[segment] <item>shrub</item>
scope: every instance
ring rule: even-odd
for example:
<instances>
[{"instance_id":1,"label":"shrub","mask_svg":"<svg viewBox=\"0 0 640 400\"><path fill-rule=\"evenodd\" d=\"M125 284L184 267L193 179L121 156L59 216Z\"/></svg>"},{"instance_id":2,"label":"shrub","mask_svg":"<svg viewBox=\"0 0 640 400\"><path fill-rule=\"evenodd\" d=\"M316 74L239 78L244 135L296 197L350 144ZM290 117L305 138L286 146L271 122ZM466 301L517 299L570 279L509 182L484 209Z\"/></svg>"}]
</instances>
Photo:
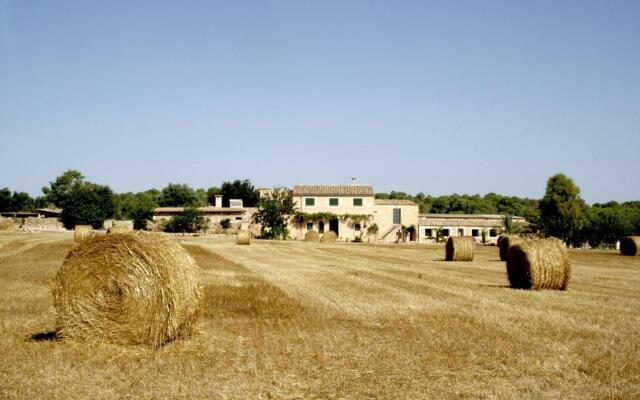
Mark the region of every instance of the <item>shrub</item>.
<instances>
[{"instance_id":1,"label":"shrub","mask_svg":"<svg viewBox=\"0 0 640 400\"><path fill-rule=\"evenodd\" d=\"M208 221L198 209L193 207L189 207L178 213L169 220L164 227L166 232L187 233L193 233L206 230L208 226Z\"/></svg>"},{"instance_id":2,"label":"shrub","mask_svg":"<svg viewBox=\"0 0 640 400\"><path fill-rule=\"evenodd\" d=\"M231 226L231 221L229 218L225 218L220 221L220 224L223 229L229 229Z\"/></svg>"}]
</instances>

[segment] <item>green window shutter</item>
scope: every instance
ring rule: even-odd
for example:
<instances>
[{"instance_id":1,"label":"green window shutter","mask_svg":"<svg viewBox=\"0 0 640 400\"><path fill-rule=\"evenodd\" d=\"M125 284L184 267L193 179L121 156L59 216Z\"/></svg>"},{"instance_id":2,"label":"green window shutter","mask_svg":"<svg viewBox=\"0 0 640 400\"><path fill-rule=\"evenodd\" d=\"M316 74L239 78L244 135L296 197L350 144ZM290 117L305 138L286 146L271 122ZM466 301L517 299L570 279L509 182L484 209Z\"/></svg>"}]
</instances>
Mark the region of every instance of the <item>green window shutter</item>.
<instances>
[{"instance_id":1,"label":"green window shutter","mask_svg":"<svg viewBox=\"0 0 640 400\"><path fill-rule=\"evenodd\" d=\"M354 198L353 201L353 206L362 206L363 204L363 199L361 198Z\"/></svg>"},{"instance_id":2,"label":"green window shutter","mask_svg":"<svg viewBox=\"0 0 640 400\"><path fill-rule=\"evenodd\" d=\"M329 201L329 205L332 206L338 206L339 202L338 198L330 198Z\"/></svg>"},{"instance_id":3,"label":"green window shutter","mask_svg":"<svg viewBox=\"0 0 640 400\"><path fill-rule=\"evenodd\" d=\"M305 198L305 206L314 206L315 204L315 199L313 198Z\"/></svg>"}]
</instances>

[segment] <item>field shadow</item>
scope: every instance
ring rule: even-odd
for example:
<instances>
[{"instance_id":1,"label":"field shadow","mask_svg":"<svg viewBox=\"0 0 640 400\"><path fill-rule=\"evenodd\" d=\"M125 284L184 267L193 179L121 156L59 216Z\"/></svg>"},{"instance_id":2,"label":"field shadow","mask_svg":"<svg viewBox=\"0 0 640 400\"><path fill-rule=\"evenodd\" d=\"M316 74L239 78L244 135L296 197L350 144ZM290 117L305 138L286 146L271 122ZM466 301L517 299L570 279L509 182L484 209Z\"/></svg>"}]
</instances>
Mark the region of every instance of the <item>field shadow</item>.
<instances>
[{"instance_id":1,"label":"field shadow","mask_svg":"<svg viewBox=\"0 0 640 400\"><path fill-rule=\"evenodd\" d=\"M480 284L479 287L499 288L504 288L513 289L510 285L506 284Z\"/></svg>"},{"instance_id":2,"label":"field shadow","mask_svg":"<svg viewBox=\"0 0 640 400\"><path fill-rule=\"evenodd\" d=\"M41 332L35 333L29 336L27 340L37 342L52 341L58 341L62 339L58 336L58 335L57 331L44 331L46 332Z\"/></svg>"}]
</instances>

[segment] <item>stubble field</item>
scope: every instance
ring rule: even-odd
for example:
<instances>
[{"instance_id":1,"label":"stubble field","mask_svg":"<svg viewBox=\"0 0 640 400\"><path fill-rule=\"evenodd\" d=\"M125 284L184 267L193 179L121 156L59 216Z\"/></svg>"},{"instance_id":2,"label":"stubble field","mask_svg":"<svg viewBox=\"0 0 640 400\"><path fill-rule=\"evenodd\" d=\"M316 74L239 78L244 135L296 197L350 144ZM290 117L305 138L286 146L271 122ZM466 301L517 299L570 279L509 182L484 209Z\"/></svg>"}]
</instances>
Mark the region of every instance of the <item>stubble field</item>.
<instances>
[{"instance_id":1,"label":"stubble field","mask_svg":"<svg viewBox=\"0 0 640 400\"><path fill-rule=\"evenodd\" d=\"M0 398L336 398L539 399L576 398L628 399L640 397L640 257L622 257L613 252L570 251L574 274L568 292L510 290L496 247L478 247L473 263L445 262L443 247L391 246L255 241L249 246L235 246L232 241L207 238L179 238L199 264L205 295L196 337L171 344L157 350L102 344L96 345L54 340L54 320L49 283L72 244L72 235L55 233L0 233Z\"/></svg>"}]
</instances>

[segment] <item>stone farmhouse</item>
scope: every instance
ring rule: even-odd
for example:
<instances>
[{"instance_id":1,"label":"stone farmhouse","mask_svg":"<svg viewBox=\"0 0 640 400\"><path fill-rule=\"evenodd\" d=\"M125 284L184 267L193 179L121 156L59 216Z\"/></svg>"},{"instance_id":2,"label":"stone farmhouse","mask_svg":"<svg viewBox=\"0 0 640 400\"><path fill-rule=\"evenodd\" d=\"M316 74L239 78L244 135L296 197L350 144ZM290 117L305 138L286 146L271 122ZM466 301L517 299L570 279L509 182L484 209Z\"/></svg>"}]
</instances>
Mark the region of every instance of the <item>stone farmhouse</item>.
<instances>
[{"instance_id":1,"label":"stone farmhouse","mask_svg":"<svg viewBox=\"0 0 640 400\"><path fill-rule=\"evenodd\" d=\"M357 184L355 177L350 185L294 185L292 192L292 197L299 215L292 217L289 223L290 236L295 239L303 239L306 232L313 230L323 235L326 231L334 231L337 235L339 240L350 241L359 238L365 241L395 242L408 239L402 233L402 226L417 226L418 220L418 204L405 200L385 200L375 199L372 185ZM377 226L377 231L371 228Z\"/></svg>"},{"instance_id":2,"label":"stone farmhouse","mask_svg":"<svg viewBox=\"0 0 640 400\"><path fill-rule=\"evenodd\" d=\"M503 232L502 215L442 214L419 214L419 206L414 202L407 200L375 199L373 186L368 184L359 184L353 177L351 184L296 184L290 192L295 205L296 213L290 217L288 222L289 236L296 240L303 240L307 231L315 231L322 235L330 230L336 233L339 241L361 240L367 242L399 243L403 242L434 243L438 234L443 241L452 236L472 236L477 243L495 244L499 235ZM256 237L261 231L261 226L255 223L254 218L257 208L243 207L242 200L230 199L230 207L222 207L222 196L216 196L214 205L198 208L209 221L212 231L218 230L222 219L229 219L234 229L249 228ZM183 210L183 207L161 207L154 210L154 221L158 222L169 218ZM259 189L260 196L270 196L272 189ZM514 222L526 225L526 221L521 217L513 217Z\"/></svg>"}]
</instances>

